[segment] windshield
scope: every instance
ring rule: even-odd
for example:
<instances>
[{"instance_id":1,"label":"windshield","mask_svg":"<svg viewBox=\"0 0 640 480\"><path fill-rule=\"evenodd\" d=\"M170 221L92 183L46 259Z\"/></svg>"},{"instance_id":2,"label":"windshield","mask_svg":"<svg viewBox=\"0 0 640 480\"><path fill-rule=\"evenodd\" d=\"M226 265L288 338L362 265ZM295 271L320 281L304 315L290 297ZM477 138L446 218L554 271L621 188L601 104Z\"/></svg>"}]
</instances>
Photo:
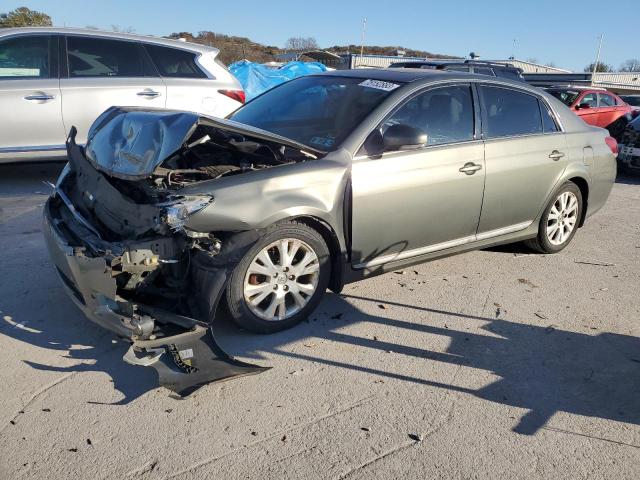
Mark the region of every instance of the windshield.
<instances>
[{"instance_id":1,"label":"windshield","mask_svg":"<svg viewBox=\"0 0 640 480\"><path fill-rule=\"evenodd\" d=\"M579 92L574 90L558 89L548 89L547 92L561 101L567 106L571 106L576 99L579 95Z\"/></svg>"},{"instance_id":2,"label":"windshield","mask_svg":"<svg viewBox=\"0 0 640 480\"><path fill-rule=\"evenodd\" d=\"M367 115L397 88L402 84L398 82L389 82L369 79L332 76L309 76L290 81L263 94L231 114L230 119L262 129L288 138L321 151L335 150L342 142L362 121Z\"/></svg>"},{"instance_id":3,"label":"windshield","mask_svg":"<svg viewBox=\"0 0 640 480\"><path fill-rule=\"evenodd\" d=\"M622 96L621 98L629 105L633 106L640 107L640 96Z\"/></svg>"}]
</instances>

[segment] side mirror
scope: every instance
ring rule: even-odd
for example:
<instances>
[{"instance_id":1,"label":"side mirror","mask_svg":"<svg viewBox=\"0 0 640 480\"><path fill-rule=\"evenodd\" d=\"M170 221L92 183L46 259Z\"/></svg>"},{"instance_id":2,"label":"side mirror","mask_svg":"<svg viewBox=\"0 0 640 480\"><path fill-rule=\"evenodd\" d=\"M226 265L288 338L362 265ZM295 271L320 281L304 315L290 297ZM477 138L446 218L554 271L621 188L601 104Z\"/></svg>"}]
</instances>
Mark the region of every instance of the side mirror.
<instances>
[{"instance_id":1,"label":"side mirror","mask_svg":"<svg viewBox=\"0 0 640 480\"><path fill-rule=\"evenodd\" d=\"M591 108L591 105L588 103L581 103L575 108L578 109L587 109Z\"/></svg>"},{"instance_id":2,"label":"side mirror","mask_svg":"<svg viewBox=\"0 0 640 480\"><path fill-rule=\"evenodd\" d=\"M388 127L383 136L383 143L385 151L407 150L421 147L427 144L428 138L427 134L420 129L404 124L396 124Z\"/></svg>"}]
</instances>

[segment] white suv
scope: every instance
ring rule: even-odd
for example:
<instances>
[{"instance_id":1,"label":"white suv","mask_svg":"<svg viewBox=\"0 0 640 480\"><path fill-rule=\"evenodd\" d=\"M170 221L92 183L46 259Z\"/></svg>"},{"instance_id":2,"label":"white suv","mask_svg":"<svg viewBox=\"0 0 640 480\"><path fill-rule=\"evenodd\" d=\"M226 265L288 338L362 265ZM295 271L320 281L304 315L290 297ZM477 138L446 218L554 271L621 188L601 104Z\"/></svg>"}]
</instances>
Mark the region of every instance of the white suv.
<instances>
[{"instance_id":1,"label":"white suv","mask_svg":"<svg viewBox=\"0 0 640 480\"><path fill-rule=\"evenodd\" d=\"M39 27L0 29L0 163L28 160L63 159L66 155L65 138L72 125L78 129L77 142L83 144L92 121L110 106L141 106L193 111L201 114L224 117L244 103L244 93L240 84L217 58L219 49L175 40L127 34L76 29Z\"/></svg>"}]
</instances>

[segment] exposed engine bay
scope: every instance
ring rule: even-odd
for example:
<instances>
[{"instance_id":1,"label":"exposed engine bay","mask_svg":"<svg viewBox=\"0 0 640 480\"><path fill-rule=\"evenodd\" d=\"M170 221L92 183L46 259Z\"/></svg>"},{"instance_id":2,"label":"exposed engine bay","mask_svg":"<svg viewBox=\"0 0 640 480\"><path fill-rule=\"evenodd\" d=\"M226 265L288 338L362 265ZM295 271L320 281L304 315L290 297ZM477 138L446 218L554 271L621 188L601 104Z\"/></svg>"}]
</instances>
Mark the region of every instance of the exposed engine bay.
<instances>
[{"instance_id":1,"label":"exposed engine bay","mask_svg":"<svg viewBox=\"0 0 640 480\"><path fill-rule=\"evenodd\" d=\"M52 258L61 257L60 248L67 255L56 263L60 276L79 305L92 320L133 339L134 345L124 358L135 365L156 366L162 383L177 392L188 393L196 386L222 378L261 371L262 367L239 362L223 352L207 334L231 271L260 235L259 231L198 231L187 227L188 219L216 201L214 193L181 193L188 186L312 159L315 155L295 146L240 132L205 124L194 114L179 112L151 112L112 108L95 121L85 148L75 144L75 128L71 132L67 144L69 163L60 177L44 214L52 232L47 242ZM209 373L203 373L198 365L208 365ZM203 352L200 359L194 357L193 351ZM82 274L82 283L74 280Z\"/></svg>"},{"instance_id":2,"label":"exposed engine bay","mask_svg":"<svg viewBox=\"0 0 640 480\"><path fill-rule=\"evenodd\" d=\"M147 201L161 200L179 189L197 182L216 179L226 176L240 174L309 159L310 157L285 146L263 141L259 142L242 135L230 133L210 127L200 125L181 148L160 164L146 180L133 184L128 180L120 181L117 177L112 180L118 187L125 190L134 200L142 202Z\"/></svg>"}]
</instances>

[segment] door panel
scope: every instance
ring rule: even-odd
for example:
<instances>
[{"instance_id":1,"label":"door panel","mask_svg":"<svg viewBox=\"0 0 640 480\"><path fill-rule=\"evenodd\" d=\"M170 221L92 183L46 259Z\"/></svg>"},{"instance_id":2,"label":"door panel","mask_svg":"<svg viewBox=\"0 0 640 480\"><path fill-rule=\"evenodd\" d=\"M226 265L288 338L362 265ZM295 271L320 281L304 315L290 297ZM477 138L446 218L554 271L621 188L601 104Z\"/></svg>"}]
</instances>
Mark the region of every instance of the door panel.
<instances>
[{"instance_id":1,"label":"door panel","mask_svg":"<svg viewBox=\"0 0 640 480\"><path fill-rule=\"evenodd\" d=\"M71 78L59 80L62 98L62 114L66 131L74 126L78 129L77 141L80 145L86 143L86 139L89 128L95 119L108 108L112 106L136 106L156 108L164 108L166 99L166 89L161 80L157 78Z\"/></svg>"},{"instance_id":2,"label":"door panel","mask_svg":"<svg viewBox=\"0 0 640 480\"><path fill-rule=\"evenodd\" d=\"M523 224L532 222L544 206L548 196L554 188L567 163L568 158L564 134L557 133L516 138L508 138L489 140L485 141L486 183L482 211L478 231L479 235L494 230L519 225L524 228ZM548 157L555 151L566 155L556 160Z\"/></svg>"},{"instance_id":3,"label":"door panel","mask_svg":"<svg viewBox=\"0 0 640 480\"><path fill-rule=\"evenodd\" d=\"M478 115L470 84L462 84L428 88L410 97L391 114L371 135L363 147L366 152L369 140L380 139L380 148L384 150L386 132L400 127L411 128L420 135L423 142L426 133L426 145L415 150L388 151L374 158L365 158L354 163L352 169L352 240L353 262L358 267L372 266L447 248L474 241L480 213L484 184L484 145L477 139Z\"/></svg>"},{"instance_id":4,"label":"door panel","mask_svg":"<svg viewBox=\"0 0 640 480\"><path fill-rule=\"evenodd\" d=\"M597 97L596 93L586 93L576 102L576 111L581 118L587 123L591 125L597 126L601 126L600 121L599 110L597 101ZM577 105L578 106L584 103L590 105L590 108L585 108L577 109Z\"/></svg>"},{"instance_id":5,"label":"door panel","mask_svg":"<svg viewBox=\"0 0 640 480\"><path fill-rule=\"evenodd\" d=\"M35 149L45 150L53 147L64 148L65 137L60 110L61 104L57 65L57 37L48 35L17 35L0 40L0 150L0 155L12 155L12 151L25 151Z\"/></svg>"},{"instance_id":6,"label":"door panel","mask_svg":"<svg viewBox=\"0 0 640 480\"><path fill-rule=\"evenodd\" d=\"M385 263L394 259L406 258L422 253L414 250L430 246L446 248L443 243L455 240L472 241L475 235L481 208L484 183L484 168L470 175L458 170L469 162L484 166L484 152L482 141L465 144L431 147L415 152L401 152L389 153L378 159L365 159L354 163L352 170L352 190L353 194L352 231L353 264L357 266L366 263Z\"/></svg>"},{"instance_id":7,"label":"door panel","mask_svg":"<svg viewBox=\"0 0 640 480\"><path fill-rule=\"evenodd\" d=\"M498 230L516 231L524 229L534 220L545 204L547 197L554 188L567 163L566 140L546 102L531 93L515 89L484 85L479 87L483 110L483 132L485 142L486 182L482 210L478 230L478 238Z\"/></svg>"},{"instance_id":8,"label":"door panel","mask_svg":"<svg viewBox=\"0 0 640 480\"><path fill-rule=\"evenodd\" d=\"M36 80L0 80L0 102L3 112L0 116L0 149L10 149L42 148L57 146L64 149L65 135L61 115L61 99L58 79L40 79Z\"/></svg>"},{"instance_id":9,"label":"door panel","mask_svg":"<svg viewBox=\"0 0 640 480\"><path fill-rule=\"evenodd\" d=\"M617 117L616 102L614 98L610 95L603 93L598 93L598 98L599 102L598 106L599 110L599 122L602 127L606 127L615 121Z\"/></svg>"}]
</instances>

